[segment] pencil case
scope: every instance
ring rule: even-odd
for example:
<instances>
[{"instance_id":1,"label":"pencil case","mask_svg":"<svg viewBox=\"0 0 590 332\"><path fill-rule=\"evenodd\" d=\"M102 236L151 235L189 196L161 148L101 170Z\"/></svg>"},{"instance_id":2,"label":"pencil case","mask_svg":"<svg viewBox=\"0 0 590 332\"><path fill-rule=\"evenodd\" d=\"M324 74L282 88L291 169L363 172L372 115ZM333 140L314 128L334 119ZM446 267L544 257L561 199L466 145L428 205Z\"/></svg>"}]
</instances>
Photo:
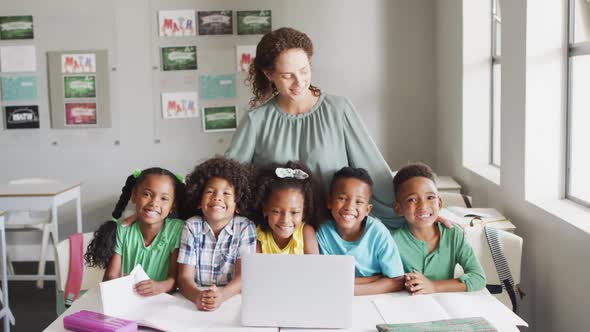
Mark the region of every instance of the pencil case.
<instances>
[{"instance_id":1,"label":"pencil case","mask_svg":"<svg viewBox=\"0 0 590 332\"><path fill-rule=\"evenodd\" d=\"M67 316L63 320L65 329L67 330L79 332L91 332L95 331L100 332L124 332L137 331L138 327L137 322L118 318L91 311L83 310Z\"/></svg>"}]
</instances>

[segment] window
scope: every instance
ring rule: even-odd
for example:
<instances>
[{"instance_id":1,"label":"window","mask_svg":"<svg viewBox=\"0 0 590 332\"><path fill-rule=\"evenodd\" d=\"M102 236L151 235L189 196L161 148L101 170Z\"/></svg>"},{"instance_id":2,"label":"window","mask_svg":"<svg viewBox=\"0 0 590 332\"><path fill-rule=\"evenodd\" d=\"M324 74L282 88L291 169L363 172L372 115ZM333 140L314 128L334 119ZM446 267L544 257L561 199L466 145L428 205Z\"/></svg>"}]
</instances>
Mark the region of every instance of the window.
<instances>
[{"instance_id":1,"label":"window","mask_svg":"<svg viewBox=\"0 0 590 332\"><path fill-rule=\"evenodd\" d=\"M499 0L492 0L491 17L492 26L491 29L491 72L490 123L491 142L490 155L490 164L499 167L501 163L500 150L501 124L501 13Z\"/></svg>"},{"instance_id":2,"label":"window","mask_svg":"<svg viewBox=\"0 0 590 332\"><path fill-rule=\"evenodd\" d=\"M463 0L463 9L462 60L463 64L462 83L462 166L472 172L494 183L499 185L501 168L499 167L500 143L500 103L499 99L500 87L500 64L499 60L500 48L500 31L499 20L494 20L493 8L497 8L496 0L477 1L469 0ZM496 95L496 102L492 101L492 94ZM492 28L498 32L492 32ZM495 143L491 142L495 139Z\"/></svg>"},{"instance_id":3,"label":"window","mask_svg":"<svg viewBox=\"0 0 590 332\"><path fill-rule=\"evenodd\" d=\"M568 96L567 121L566 198L590 207L590 153L589 155L590 131L587 127L590 123L590 94L587 90L590 86L590 0L569 0L569 21L568 38L569 42L568 53Z\"/></svg>"}]
</instances>

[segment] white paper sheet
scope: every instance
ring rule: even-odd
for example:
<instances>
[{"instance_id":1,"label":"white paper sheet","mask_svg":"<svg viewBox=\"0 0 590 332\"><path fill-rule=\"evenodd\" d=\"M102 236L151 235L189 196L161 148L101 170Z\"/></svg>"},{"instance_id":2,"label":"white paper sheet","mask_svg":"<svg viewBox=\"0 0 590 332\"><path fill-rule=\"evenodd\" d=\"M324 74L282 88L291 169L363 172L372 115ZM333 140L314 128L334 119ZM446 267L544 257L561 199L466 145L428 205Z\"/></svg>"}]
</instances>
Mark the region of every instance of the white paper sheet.
<instances>
[{"instance_id":1,"label":"white paper sheet","mask_svg":"<svg viewBox=\"0 0 590 332\"><path fill-rule=\"evenodd\" d=\"M373 301L383 319L386 323L393 324L425 322L452 318L436 301L434 298L428 295L418 295L416 296L392 296L388 298L380 298Z\"/></svg>"},{"instance_id":2,"label":"white paper sheet","mask_svg":"<svg viewBox=\"0 0 590 332\"><path fill-rule=\"evenodd\" d=\"M134 286L137 282L149 279L144 270L139 265L127 276L100 283L100 288L101 298L103 309L103 313L107 315L136 321L143 326L148 326L160 328L159 325L146 324L142 324L142 321L151 316L154 312L173 305L179 301L167 293L147 297L141 296L135 292Z\"/></svg>"},{"instance_id":3,"label":"white paper sheet","mask_svg":"<svg viewBox=\"0 0 590 332\"><path fill-rule=\"evenodd\" d=\"M456 206L450 206L446 209L460 217L474 217L489 218L504 219L505 217L495 209L491 208L468 208Z\"/></svg>"},{"instance_id":4,"label":"white paper sheet","mask_svg":"<svg viewBox=\"0 0 590 332\"><path fill-rule=\"evenodd\" d=\"M8 46L0 48L0 72L31 72L36 71L36 55L35 46L29 45L24 46Z\"/></svg>"},{"instance_id":5,"label":"white paper sheet","mask_svg":"<svg viewBox=\"0 0 590 332\"><path fill-rule=\"evenodd\" d=\"M405 323L414 323L456 318L477 317L483 317L501 331L517 330L515 326L529 326L526 322L512 312L485 290L475 292L439 293L435 294L411 296L403 296L395 295L389 298L381 298L374 300L375 306L385 321L390 324Z\"/></svg>"},{"instance_id":6,"label":"white paper sheet","mask_svg":"<svg viewBox=\"0 0 590 332\"><path fill-rule=\"evenodd\" d=\"M528 326L528 324L486 291L486 290L476 292L446 293L440 293L432 295L441 306L445 308L452 318L458 318L475 317L480 316L485 318L491 323L498 328L505 328L517 326Z\"/></svg>"}]
</instances>

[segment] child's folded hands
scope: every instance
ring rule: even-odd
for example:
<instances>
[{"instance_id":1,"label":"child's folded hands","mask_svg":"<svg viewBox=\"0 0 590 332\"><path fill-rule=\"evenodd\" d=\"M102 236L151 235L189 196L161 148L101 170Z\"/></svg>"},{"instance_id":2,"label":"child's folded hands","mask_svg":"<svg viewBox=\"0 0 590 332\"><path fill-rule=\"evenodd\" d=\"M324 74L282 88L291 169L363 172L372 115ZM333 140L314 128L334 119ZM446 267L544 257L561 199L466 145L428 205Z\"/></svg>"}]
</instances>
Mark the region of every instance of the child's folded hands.
<instances>
[{"instance_id":1,"label":"child's folded hands","mask_svg":"<svg viewBox=\"0 0 590 332\"><path fill-rule=\"evenodd\" d=\"M435 288L435 284L421 273L414 270L414 272L408 273L405 274L405 281L404 285L407 291L413 295L424 294L428 294L436 292Z\"/></svg>"},{"instance_id":2,"label":"child's folded hands","mask_svg":"<svg viewBox=\"0 0 590 332\"><path fill-rule=\"evenodd\" d=\"M216 285L212 285L206 290L200 292L200 298L196 304L199 310L209 311L213 311L219 308L219 307L223 301L223 296L222 289L219 289Z\"/></svg>"}]
</instances>

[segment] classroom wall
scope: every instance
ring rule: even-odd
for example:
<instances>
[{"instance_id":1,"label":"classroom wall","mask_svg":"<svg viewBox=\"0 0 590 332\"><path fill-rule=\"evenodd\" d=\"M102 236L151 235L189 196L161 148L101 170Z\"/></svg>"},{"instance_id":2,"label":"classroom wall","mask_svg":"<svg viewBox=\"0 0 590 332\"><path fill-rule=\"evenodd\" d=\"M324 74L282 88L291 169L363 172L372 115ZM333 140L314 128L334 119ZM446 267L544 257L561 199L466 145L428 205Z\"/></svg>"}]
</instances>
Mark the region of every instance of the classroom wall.
<instances>
[{"instance_id":1,"label":"classroom wall","mask_svg":"<svg viewBox=\"0 0 590 332\"><path fill-rule=\"evenodd\" d=\"M34 15L35 37L33 41L0 41L0 45L35 44L37 55L38 100L42 129L13 131L0 130L0 182L23 177L48 177L68 181L82 181L83 231L91 231L104 220L108 219L126 177L134 169L158 165L182 173L188 172L196 163L225 150L231 138L231 133L202 133L200 119L178 120L161 120L159 89L182 86L196 88L199 73L228 73L236 70L234 45L255 44L261 36L218 36L196 37L199 71L165 75L151 68L159 65L158 46L163 44L172 45L184 43L173 39L158 39L155 28L157 9L235 10L242 9L272 9L273 28L290 26L307 32L314 42L313 81L326 92L346 96L353 102L385 158L394 169L412 159L434 163L436 122L432 120L435 110L434 5L430 0L324 0L320 1L254 0L165 1L161 0L87 1L56 0L48 2L29 0L2 0L0 4L0 15ZM109 49L112 129L53 129L49 128L46 57L48 50ZM14 260L36 260L40 234L9 234L10 254ZM59 211L61 239L75 230L72 203ZM250 93L245 86L240 86L235 102L244 113ZM423 133L407 138L418 129ZM238 84L245 76L238 74Z\"/></svg>"},{"instance_id":2,"label":"classroom wall","mask_svg":"<svg viewBox=\"0 0 590 332\"><path fill-rule=\"evenodd\" d=\"M437 168L439 173L452 175L462 185L467 194L472 195L476 206L493 206L502 211L517 227L516 233L524 238L522 277L522 287L527 295L522 304L521 316L530 323L530 331L588 331L588 315L587 300L590 294L588 255L589 234L581 231L563 220L529 203L524 199L525 139L525 126L526 0L502 1L502 151L501 182L499 186L462 167L461 149L462 145L462 9L461 0L436 1L437 87L437 111L438 115L437 148Z\"/></svg>"}]
</instances>

